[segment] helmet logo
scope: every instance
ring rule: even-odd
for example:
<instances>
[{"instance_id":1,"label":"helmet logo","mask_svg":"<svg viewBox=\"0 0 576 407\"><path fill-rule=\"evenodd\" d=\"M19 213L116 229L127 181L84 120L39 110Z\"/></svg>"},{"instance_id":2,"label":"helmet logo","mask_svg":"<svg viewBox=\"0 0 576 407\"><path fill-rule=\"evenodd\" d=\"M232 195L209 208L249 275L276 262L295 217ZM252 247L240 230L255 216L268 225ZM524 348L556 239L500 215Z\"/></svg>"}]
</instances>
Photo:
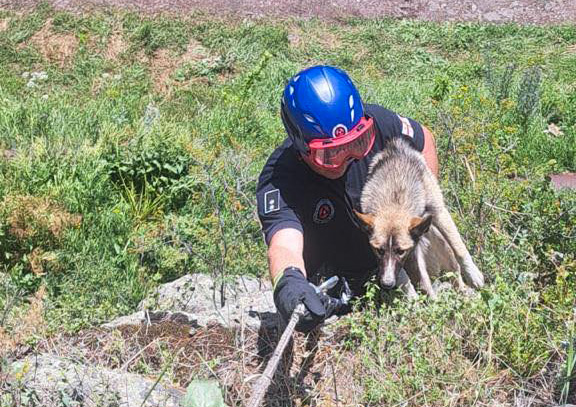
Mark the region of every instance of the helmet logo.
<instances>
[{"instance_id":1,"label":"helmet logo","mask_svg":"<svg viewBox=\"0 0 576 407\"><path fill-rule=\"evenodd\" d=\"M332 130L332 136L335 137L339 137L343 136L347 133L348 129L342 124L337 124Z\"/></svg>"}]
</instances>

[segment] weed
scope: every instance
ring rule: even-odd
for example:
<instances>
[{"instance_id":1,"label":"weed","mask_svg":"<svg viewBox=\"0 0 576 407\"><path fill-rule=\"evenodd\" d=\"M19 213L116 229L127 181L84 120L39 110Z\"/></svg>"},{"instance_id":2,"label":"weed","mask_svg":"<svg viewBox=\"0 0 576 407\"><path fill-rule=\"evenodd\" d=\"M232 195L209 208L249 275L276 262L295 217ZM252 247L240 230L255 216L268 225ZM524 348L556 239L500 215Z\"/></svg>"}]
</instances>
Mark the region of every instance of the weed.
<instances>
[{"instance_id":1,"label":"weed","mask_svg":"<svg viewBox=\"0 0 576 407\"><path fill-rule=\"evenodd\" d=\"M568 323L568 340L566 348L565 368L562 373L562 377L560 382L561 386L560 399L560 404L565 404L575 400L569 400L570 394L572 394L575 386L576 374L576 309L575 307L573 318Z\"/></svg>"},{"instance_id":2,"label":"weed","mask_svg":"<svg viewBox=\"0 0 576 407\"><path fill-rule=\"evenodd\" d=\"M518 96L518 110L521 126L525 129L535 112L540 100L541 71L541 67L532 67L525 70L521 81L519 85Z\"/></svg>"}]
</instances>

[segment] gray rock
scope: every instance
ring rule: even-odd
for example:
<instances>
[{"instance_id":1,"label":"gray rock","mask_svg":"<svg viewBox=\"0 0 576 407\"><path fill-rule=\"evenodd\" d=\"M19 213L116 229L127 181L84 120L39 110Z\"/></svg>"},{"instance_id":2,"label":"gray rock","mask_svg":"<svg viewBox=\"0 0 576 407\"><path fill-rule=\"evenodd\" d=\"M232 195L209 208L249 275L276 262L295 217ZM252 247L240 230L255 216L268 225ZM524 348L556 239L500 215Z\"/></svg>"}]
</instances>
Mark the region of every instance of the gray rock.
<instances>
[{"instance_id":1,"label":"gray rock","mask_svg":"<svg viewBox=\"0 0 576 407\"><path fill-rule=\"evenodd\" d=\"M273 301L272 287L269 282L251 277L241 276L224 284L224 300L221 294L221 285L215 282L210 276L202 274L191 274L167 284L162 285L139 305L140 311L128 316L121 317L104 325L110 328L128 324L138 324L149 321L154 322L179 318L189 325L204 327L212 323L220 324L232 328L242 326L257 330L263 325L268 327L277 325L276 310Z\"/></svg>"},{"instance_id":2,"label":"gray rock","mask_svg":"<svg viewBox=\"0 0 576 407\"><path fill-rule=\"evenodd\" d=\"M47 407L51 406L74 405L90 407L114 406L131 407L147 406L164 407L177 407L185 393L183 389L172 387L138 375L100 367L83 365L52 355L43 354L36 356L32 356L13 363L11 367L11 376L19 378L11 382L17 382L19 391L28 394L37 399L37 404Z\"/></svg>"}]
</instances>

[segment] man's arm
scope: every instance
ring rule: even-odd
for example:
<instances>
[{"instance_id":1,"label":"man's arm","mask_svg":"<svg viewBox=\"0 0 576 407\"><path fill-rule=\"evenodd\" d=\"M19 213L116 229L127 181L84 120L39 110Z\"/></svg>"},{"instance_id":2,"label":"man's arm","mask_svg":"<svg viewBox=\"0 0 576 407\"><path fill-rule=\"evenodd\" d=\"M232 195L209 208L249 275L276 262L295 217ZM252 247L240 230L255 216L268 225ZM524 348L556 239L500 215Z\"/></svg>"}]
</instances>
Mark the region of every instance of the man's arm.
<instances>
[{"instance_id":1,"label":"man's arm","mask_svg":"<svg viewBox=\"0 0 576 407\"><path fill-rule=\"evenodd\" d=\"M332 304L325 295L321 297L307 280L304 268L303 253L303 233L293 228L285 228L278 231L273 235L269 245L268 256L270 272L274 285L274 303L286 322L290 319L297 305L301 302L306 306L306 313L299 319L296 329L303 332L308 332L318 325L338 309L331 305L330 312L325 308L325 304Z\"/></svg>"},{"instance_id":2,"label":"man's arm","mask_svg":"<svg viewBox=\"0 0 576 407\"><path fill-rule=\"evenodd\" d=\"M273 282L276 283L276 278L279 278L283 270L291 266L299 268L306 276L303 257L303 234L299 230L292 228L286 228L278 231L273 235L268 248L268 260L270 276Z\"/></svg>"},{"instance_id":3,"label":"man's arm","mask_svg":"<svg viewBox=\"0 0 576 407\"><path fill-rule=\"evenodd\" d=\"M422 127L424 134L424 148L422 152L423 156L428 166L434 175L438 178L439 168L437 153L435 144L435 140L433 135L424 125Z\"/></svg>"}]
</instances>

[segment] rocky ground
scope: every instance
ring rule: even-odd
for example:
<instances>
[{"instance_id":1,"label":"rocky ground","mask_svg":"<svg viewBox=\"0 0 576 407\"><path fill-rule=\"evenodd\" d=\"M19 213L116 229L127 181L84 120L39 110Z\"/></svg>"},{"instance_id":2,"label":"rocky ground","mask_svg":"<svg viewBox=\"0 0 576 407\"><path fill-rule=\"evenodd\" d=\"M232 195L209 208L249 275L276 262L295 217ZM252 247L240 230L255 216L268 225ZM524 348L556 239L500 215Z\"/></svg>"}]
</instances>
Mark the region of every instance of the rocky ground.
<instances>
[{"instance_id":1,"label":"rocky ground","mask_svg":"<svg viewBox=\"0 0 576 407\"><path fill-rule=\"evenodd\" d=\"M576 2L572 0L473 0L329 0L286 0L282 1L262 0L214 0L210 1L200 0L48 0L56 9L84 10L96 7L105 7L126 8L148 13L171 12L180 14L200 11L213 15L231 15L245 17L261 17L268 16L280 18L287 17L306 18L317 17L329 19L338 19L348 17L388 17L418 19L436 21L476 21L500 23L510 22L538 24L576 22ZM0 7L14 9L31 8L38 4L41 0L0 0Z\"/></svg>"},{"instance_id":2,"label":"rocky ground","mask_svg":"<svg viewBox=\"0 0 576 407\"><path fill-rule=\"evenodd\" d=\"M62 406L67 405L102 406L178 406L186 393L186 387L195 379L216 379L223 388L228 402L241 406L249 396L253 385L269 358L278 338L279 323L273 304L271 288L269 282L247 277L240 277L223 285L215 283L208 275L192 274L162 286L140 304L138 312L71 336L62 334L45 339L32 348L24 346L14 353L11 364L0 378L0 392L18 405ZM320 394L330 406L337 399L340 406L353 405L358 393L348 381L350 364L339 352L338 335L327 328L321 338L298 336L293 348L286 356L282 369L288 369L274 385L267 396L267 406L286 406L293 400ZM340 394L333 392L338 387Z\"/></svg>"}]
</instances>

